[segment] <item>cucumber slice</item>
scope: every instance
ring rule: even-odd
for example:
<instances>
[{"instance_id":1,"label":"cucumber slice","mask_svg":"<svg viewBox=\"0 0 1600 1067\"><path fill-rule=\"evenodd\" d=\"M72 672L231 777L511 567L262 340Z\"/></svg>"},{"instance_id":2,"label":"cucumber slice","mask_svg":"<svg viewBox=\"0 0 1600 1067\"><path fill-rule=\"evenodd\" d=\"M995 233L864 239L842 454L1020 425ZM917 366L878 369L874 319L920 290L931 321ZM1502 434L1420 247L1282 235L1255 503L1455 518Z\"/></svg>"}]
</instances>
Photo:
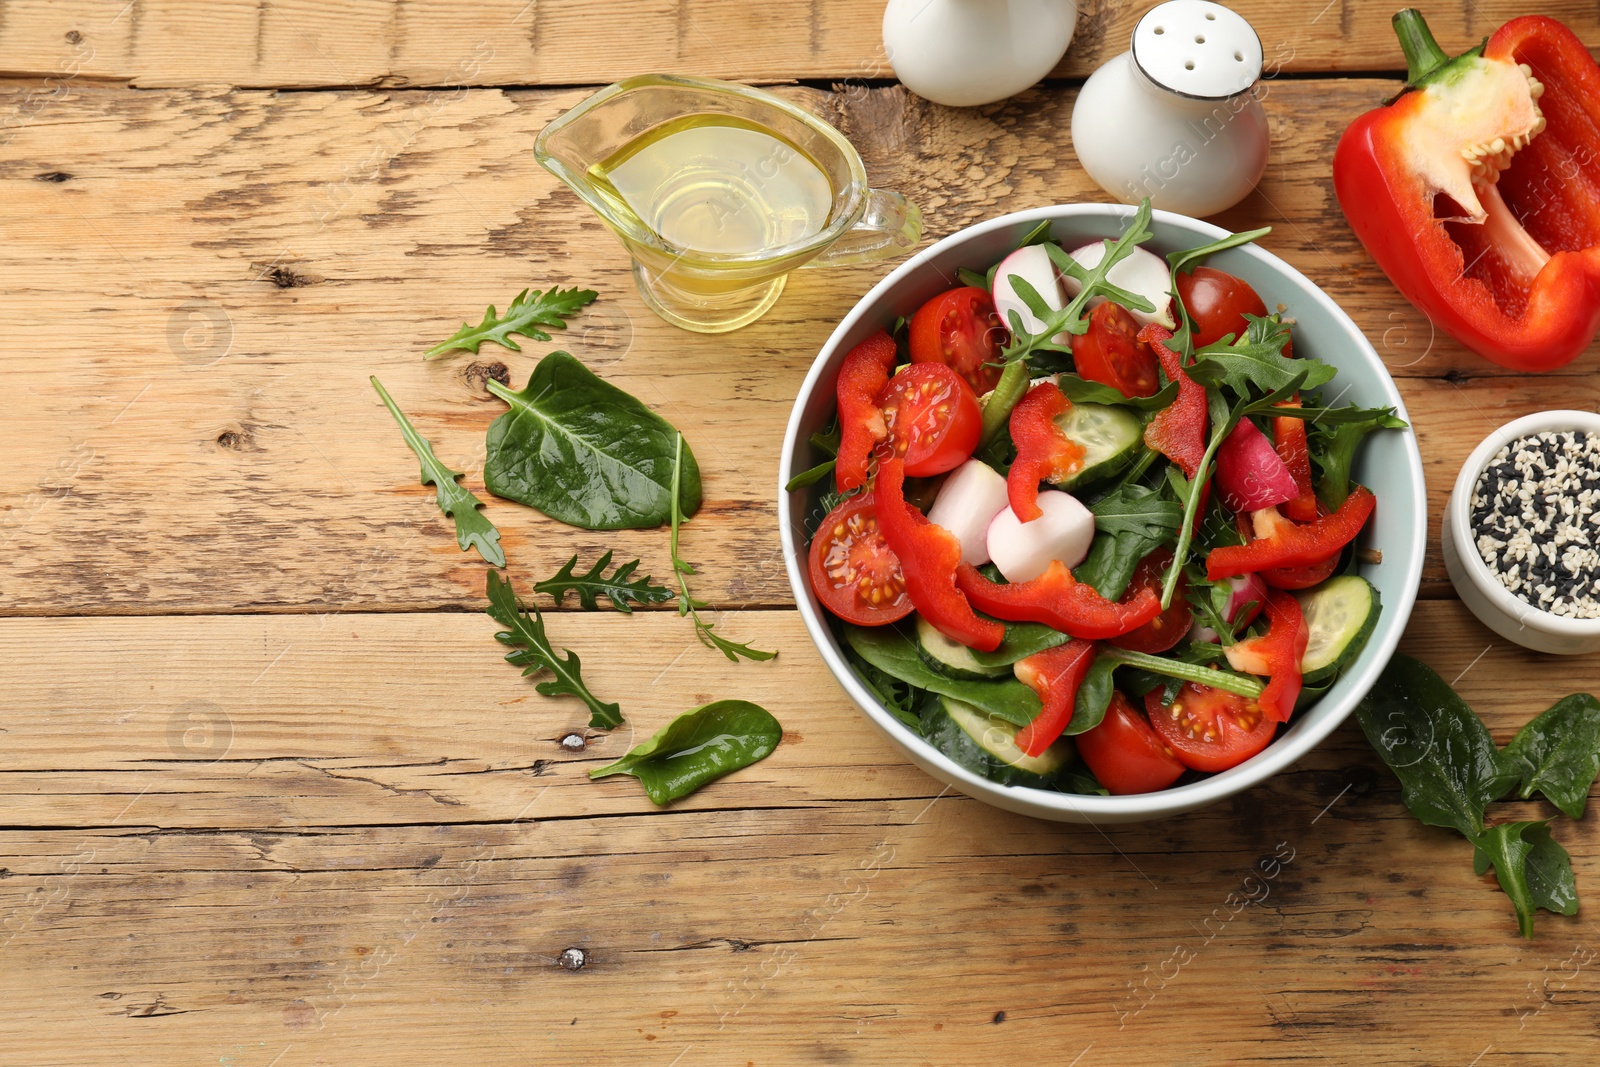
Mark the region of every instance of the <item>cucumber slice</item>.
<instances>
[{"instance_id":1,"label":"cucumber slice","mask_svg":"<svg viewBox=\"0 0 1600 1067\"><path fill-rule=\"evenodd\" d=\"M971 650L941 633L921 616L916 615L916 634L919 654L928 665L950 677L960 679L985 680L1008 675L1011 669L1006 665L986 665L979 662Z\"/></svg>"},{"instance_id":2,"label":"cucumber slice","mask_svg":"<svg viewBox=\"0 0 1600 1067\"><path fill-rule=\"evenodd\" d=\"M1084 448L1084 466L1073 476L1055 483L1058 488L1069 490L1085 487L1104 480L1126 469L1143 447L1144 424L1131 410L1119 406L1079 402L1057 418L1056 423L1069 438Z\"/></svg>"},{"instance_id":3,"label":"cucumber slice","mask_svg":"<svg viewBox=\"0 0 1600 1067\"><path fill-rule=\"evenodd\" d=\"M1038 757L1028 757L1015 743L1016 726L960 701L944 697L929 715L926 737L937 749L959 764L1002 784L1060 789L1076 776L1069 773L1076 752L1072 743L1066 739L1058 740Z\"/></svg>"},{"instance_id":4,"label":"cucumber slice","mask_svg":"<svg viewBox=\"0 0 1600 1067\"><path fill-rule=\"evenodd\" d=\"M1330 680L1358 656L1374 628L1381 610L1381 602L1377 590L1361 576L1344 575L1332 578L1309 590L1295 594L1300 604L1309 633L1308 641L1301 665L1304 685L1313 686Z\"/></svg>"}]
</instances>

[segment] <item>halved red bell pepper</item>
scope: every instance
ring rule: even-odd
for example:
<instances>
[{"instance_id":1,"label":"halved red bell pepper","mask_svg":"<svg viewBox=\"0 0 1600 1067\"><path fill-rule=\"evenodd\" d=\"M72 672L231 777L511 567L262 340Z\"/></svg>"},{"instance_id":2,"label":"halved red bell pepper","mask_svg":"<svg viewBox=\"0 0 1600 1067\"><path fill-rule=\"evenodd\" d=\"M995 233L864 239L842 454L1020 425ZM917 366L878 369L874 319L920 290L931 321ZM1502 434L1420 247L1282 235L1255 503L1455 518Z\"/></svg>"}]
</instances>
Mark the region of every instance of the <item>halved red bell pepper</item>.
<instances>
[{"instance_id":1,"label":"halved red bell pepper","mask_svg":"<svg viewBox=\"0 0 1600 1067\"><path fill-rule=\"evenodd\" d=\"M973 606L995 617L1010 621L1043 623L1076 638L1091 640L1109 639L1138 628L1161 613L1160 598L1149 586L1140 587L1128 602L1107 601L1090 584L1078 582L1061 560L1054 560L1040 577L1025 582L1006 584L993 583L968 563L962 563L956 573L956 584Z\"/></svg>"},{"instance_id":2,"label":"halved red bell pepper","mask_svg":"<svg viewBox=\"0 0 1600 1067\"><path fill-rule=\"evenodd\" d=\"M1206 561L1208 579L1212 581L1277 568L1292 568L1321 563L1340 551L1357 536L1374 510L1375 499L1369 490L1357 484L1337 511L1307 524L1295 524L1271 508L1253 513L1256 538L1243 546L1220 546L1211 550Z\"/></svg>"},{"instance_id":3,"label":"halved red bell pepper","mask_svg":"<svg viewBox=\"0 0 1600 1067\"><path fill-rule=\"evenodd\" d=\"M888 333L880 331L854 347L844 358L837 385L838 414L841 435L834 476L841 492L849 492L866 483L869 471L869 457L875 445L889 435L888 427L877 400L887 383L896 358L896 344Z\"/></svg>"},{"instance_id":4,"label":"halved red bell pepper","mask_svg":"<svg viewBox=\"0 0 1600 1067\"><path fill-rule=\"evenodd\" d=\"M1022 522L1029 522L1043 515L1036 501L1041 481L1063 481L1082 468L1085 452L1084 448L1065 434L1054 419L1070 410L1072 404L1052 380L1035 385L1014 407L1010 416L1009 429L1018 454L1011 466L1007 478L1008 497L1011 509Z\"/></svg>"},{"instance_id":5,"label":"halved red bell pepper","mask_svg":"<svg viewBox=\"0 0 1600 1067\"><path fill-rule=\"evenodd\" d=\"M1006 631L1001 623L978 616L956 582L957 568L961 563L961 545L955 535L929 520L903 498L904 463L898 457L881 460L875 488L878 528L900 562L907 594L920 615L947 637L970 648L991 652L998 647Z\"/></svg>"},{"instance_id":6,"label":"halved red bell pepper","mask_svg":"<svg viewBox=\"0 0 1600 1067\"><path fill-rule=\"evenodd\" d=\"M1298 495L1282 505L1282 513L1291 520L1298 522L1313 522L1318 516L1317 500L1312 484L1307 430L1304 419L1289 417L1275 417L1273 421L1274 447L1288 469L1296 484ZM1297 393L1292 399L1281 402L1276 406L1298 408L1302 406Z\"/></svg>"},{"instance_id":7,"label":"halved red bell pepper","mask_svg":"<svg viewBox=\"0 0 1600 1067\"><path fill-rule=\"evenodd\" d=\"M1240 641L1224 650L1229 663L1235 670L1268 677L1269 682L1257 702L1264 716L1278 722L1288 722L1302 687L1301 663L1308 643L1309 631L1298 600L1292 594L1272 589L1267 596L1264 609L1269 628L1265 634Z\"/></svg>"},{"instance_id":8,"label":"halved red bell pepper","mask_svg":"<svg viewBox=\"0 0 1600 1067\"><path fill-rule=\"evenodd\" d=\"M1600 71L1582 42L1560 23L1543 16L1518 17L1500 28L1482 48L1452 59L1440 50L1419 13L1409 8L1393 17L1409 66L1408 90L1387 106L1356 119L1340 140L1333 161L1334 191L1354 231L1398 289L1438 327L1489 360L1518 370L1541 371L1563 366L1585 350L1600 328L1600 87Z\"/></svg>"},{"instance_id":9,"label":"halved red bell pepper","mask_svg":"<svg viewBox=\"0 0 1600 1067\"><path fill-rule=\"evenodd\" d=\"M1093 641L1070 640L1063 644L1020 660L1013 666L1015 676L1038 694L1043 706L1038 716L1016 734L1015 743L1029 756L1039 756L1062 734L1073 716L1077 693L1094 660L1096 645Z\"/></svg>"},{"instance_id":10,"label":"halved red bell pepper","mask_svg":"<svg viewBox=\"0 0 1600 1067\"><path fill-rule=\"evenodd\" d=\"M1137 339L1148 344L1155 353L1168 379L1179 383L1178 395L1169 406L1157 412L1145 428L1144 437L1146 445L1168 457L1191 479L1195 476L1206 451L1207 401L1205 388L1185 374L1179 362L1179 355L1163 343L1173 337L1170 330L1151 323L1139 332Z\"/></svg>"}]
</instances>

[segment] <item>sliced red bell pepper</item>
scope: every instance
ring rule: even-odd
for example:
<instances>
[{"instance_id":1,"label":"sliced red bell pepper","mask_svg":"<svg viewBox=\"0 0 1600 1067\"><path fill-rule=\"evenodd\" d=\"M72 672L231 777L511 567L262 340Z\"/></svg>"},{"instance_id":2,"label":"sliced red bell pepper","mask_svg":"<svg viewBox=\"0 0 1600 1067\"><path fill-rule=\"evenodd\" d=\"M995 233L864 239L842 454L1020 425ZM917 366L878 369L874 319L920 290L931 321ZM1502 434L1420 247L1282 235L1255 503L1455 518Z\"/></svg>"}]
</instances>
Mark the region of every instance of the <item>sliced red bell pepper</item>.
<instances>
[{"instance_id":1,"label":"sliced red bell pepper","mask_svg":"<svg viewBox=\"0 0 1600 1067\"><path fill-rule=\"evenodd\" d=\"M1600 70L1579 37L1549 17L1525 16L1506 23L1483 48L1452 59L1441 51L1419 13L1409 8L1393 18L1409 64L1408 89L1390 104L1359 117L1343 134L1332 161L1335 193L1354 231L1392 282L1436 326L1487 359L1518 370L1544 371L1565 365L1585 350L1600 328L1600 131Z\"/></svg>"},{"instance_id":2,"label":"sliced red bell pepper","mask_svg":"<svg viewBox=\"0 0 1600 1067\"><path fill-rule=\"evenodd\" d=\"M1039 695L1043 708L1035 719L1016 733L1015 742L1028 756L1038 757L1062 734L1073 716L1077 693L1094 660L1096 645L1093 641L1070 640L1063 644L1020 660L1013 666L1015 676Z\"/></svg>"},{"instance_id":3,"label":"sliced red bell pepper","mask_svg":"<svg viewBox=\"0 0 1600 1067\"><path fill-rule=\"evenodd\" d=\"M903 498L904 464L898 457L881 460L875 488L878 525L883 537L900 561L906 592L919 614L944 635L968 647L993 652L1005 635L1003 624L978 616L961 590L957 588L957 568L961 563L961 544L954 534L932 522Z\"/></svg>"},{"instance_id":4,"label":"sliced red bell pepper","mask_svg":"<svg viewBox=\"0 0 1600 1067\"><path fill-rule=\"evenodd\" d=\"M1143 585L1128 602L1106 600L1089 584L1078 582L1061 560L1054 560L1040 577L1022 583L1000 584L990 581L968 563L962 563L956 573L956 584L973 606L995 617L1010 621L1043 623L1078 639L1099 640L1119 636L1147 623L1161 613L1160 598L1152 588Z\"/></svg>"},{"instance_id":5,"label":"sliced red bell pepper","mask_svg":"<svg viewBox=\"0 0 1600 1067\"><path fill-rule=\"evenodd\" d=\"M877 399L887 383L896 358L896 345L888 333L880 331L854 347L844 358L837 385L838 414L841 435L834 476L841 492L849 492L865 484L869 471L869 457L875 445L888 436L888 428Z\"/></svg>"},{"instance_id":6,"label":"sliced red bell pepper","mask_svg":"<svg viewBox=\"0 0 1600 1067\"><path fill-rule=\"evenodd\" d=\"M1207 401L1205 388L1187 376L1180 365L1179 355L1164 344L1173 335L1169 329L1151 323L1138 333L1137 339L1148 344L1155 353L1168 379L1179 382L1178 395L1169 406L1156 413L1146 427L1144 434L1145 443L1171 460L1192 480L1206 451Z\"/></svg>"},{"instance_id":7,"label":"sliced red bell pepper","mask_svg":"<svg viewBox=\"0 0 1600 1067\"><path fill-rule=\"evenodd\" d=\"M1282 513L1291 520L1298 522L1313 522L1318 516L1317 500L1312 484L1307 430L1303 419L1290 417L1275 417L1273 421L1274 447L1296 483L1298 495L1282 505ZM1281 402L1276 406L1298 408L1302 406L1297 393L1292 399Z\"/></svg>"},{"instance_id":8,"label":"sliced red bell pepper","mask_svg":"<svg viewBox=\"0 0 1600 1067\"><path fill-rule=\"evenodd\" d=\"M1211 550L1206 561L1208 579L1212 581L1271 569L1304 567L1322 562L1338 552L1358 535L1375 507L1373 493L1358 484L1337 511L1304 525L1294 524L1271 507L1253 514L1256 538L1243 546L1221 546Z\"/></svg>"},{"instance_id":9,"label":"sliced red bell pepper","mask_svg":"<svg viewBox=\"0 0 1600 1067\"><path fill-rule=\"evenodd\" d=\"M1268 622L1267 633L1240 641L1224 650L1229 663L1235 670L1269 677L1269 682L1257 702L1263 714L1276 722L1288 722L1302 687L1301 663L1308 643L1309 631L1298 600L1292 594L1272 589L1267 595L1264 612Z\"/></svg>"},{"instance_id":10,"label":"sliced red bell pepper","mask_svg":"<svg viewBox=\"0 0 1600 1067\"><path fill-rule=\"evenodd\" d=\"M1018 453L1007 475L1008 498L1012 510L1022 522L1029 522L1043 515L1036 501L1041 481L1063 481L1082 468L1085 452L1084 448L1065 434L1055 419L1071 409L1071 403L1052 380L1035 385L1014 407L1010 416L1009 429Z\"/></svg>"}]
</instances>

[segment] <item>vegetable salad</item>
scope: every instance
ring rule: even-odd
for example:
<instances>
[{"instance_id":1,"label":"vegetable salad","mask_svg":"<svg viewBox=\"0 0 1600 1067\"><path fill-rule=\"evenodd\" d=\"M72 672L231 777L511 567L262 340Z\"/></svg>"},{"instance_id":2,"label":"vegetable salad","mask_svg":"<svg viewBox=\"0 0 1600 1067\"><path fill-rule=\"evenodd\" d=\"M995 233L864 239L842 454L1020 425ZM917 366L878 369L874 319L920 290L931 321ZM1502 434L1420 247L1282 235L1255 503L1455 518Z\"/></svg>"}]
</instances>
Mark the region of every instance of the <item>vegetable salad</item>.
<instances>
[{"instance_id":1,"label":"vegetable salad","mask_svg":"<svg viewBox=\"0 0 1600 1067\"><path fill-rule=\"evenodd\" d=\"M812 443L833 457L789 484L823 486L808 558L813 591L840 625L847 654L862 680L902 722L955 762L998 782L1076 792L1139 794L1231 767L1259 753L1358 656L1381 611L1378 593L1357 571L1356 539L1377 506L1372 492L1350 480L1351 464L1368 432L1405 426L1391 410L1328 406L1322 398L1337 371L1319 360L1295 357L1292 319L1268 309L1248 281L1202 265L1206 256L1263 235L1259 230L1160 258L1141 246L1151 238L1147 201L1121 236L1069 250L1050 241L1047 222L987 273L961 271L961 283L849 351L837 379L837 420Z\"/></svg>"}]
</instances>

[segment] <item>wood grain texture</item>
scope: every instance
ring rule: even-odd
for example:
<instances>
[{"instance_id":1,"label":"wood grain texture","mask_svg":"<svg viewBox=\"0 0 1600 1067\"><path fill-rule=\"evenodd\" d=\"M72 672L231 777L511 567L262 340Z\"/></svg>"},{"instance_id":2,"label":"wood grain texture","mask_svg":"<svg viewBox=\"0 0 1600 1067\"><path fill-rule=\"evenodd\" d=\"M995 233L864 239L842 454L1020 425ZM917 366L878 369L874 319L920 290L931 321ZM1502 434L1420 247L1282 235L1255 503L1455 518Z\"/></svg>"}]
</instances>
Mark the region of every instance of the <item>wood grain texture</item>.
<instances>
[{"instance_id":1,"label":"wood grain texture","mask_svg":"<svg viewBox=\"0 0 1600 1067\"><path fill-rule=\"evenodd\" d=\"M1094 829L1018 818L947 793L909 766L826 679L793 612L756 612L736 620L740 631L784 649L776 664L714 668L697 645L676 662L683 626L664 617L570 616L558 622L604 688L640 695L626 706L642 728L728 687L769 704L789 733L773 757L661 812L628 780L584 781L591 755L564 757L550 740L577 720L566 701L539 697L495 658L487 621L451 615L57 620L0 622L0 670L13 707L0 760L9 828L0 832L0 937L7 955L0 1039L7 1063L75 1065L105 1047L131 1065L220 1061L241 1067L390 1062L403 1032L407 1062L536 1063L989 1063L1026 1043L1083 1065L1161 1062L1471 1063L1579 1063L1595 1041L1596 968L1569 964L1575 945L1598 949L1592 918L1540 915L1536 940L1521 942L1505 897L1471 872L1470 847L1450 833L1416 824L1353 723L1266 785L1199 813L1157 824ZM1558 694L1600 687L1600 662L1534 658L1490 637L1454 602L1421 604L1404 646L1456 682L1500 742ZM1588 900L1600 876L1594 816L1555 823ZM1550 816L1541 803L1498 807L1504 818ZM103 670L73 669L67 649L92 650ZM577 973L555 962L568 947L588 954ZM208 732L193 719L209 701L221 716Z\"/></svg>"},{"instance_id":2,"label":"wood grain texture","mask_svg":"<svg viewBox=\"0 0 1600 1067\"><path fill-rule=\"evenodd\" d=\"M438 0L9 0L0 7L0 72L23 77L116 80L148 88L202 85L266 87L600 84L651 70L750 80L892 78L881 36L882 4L848 0L784 0L763 5L734 0L483 0L469 4ZM1232 6L1251 21L1261 38L1268 71L1328 71L1402 70L1405 64L1388 22L1395 6L1380 0L1314 0L1296 4L1238 0ZM1151 4L1114 0L1082 0L1074 45L1051 76L1081 78L1127 47L1134 25ZM1428 12L1442 47L1460 53L1528 7L1510 0L1482 0ZM1559 0L1539 7L1590 41L1600 29L1600 15L1593 4Z\"/></svg>"},{"instance_id":3,"label":"wood grain texture","mask_svg":"<svg viewBox=\"0 0 1600 1067\"><path fill-rule=\"evenodd\" d=\"M10 209L0 221L0 257L11 280L0 300L9 329L8 389L0 401L9 461L0 471L0 610L7 614L475 609L482 595L482 564L456 550L452 531L415 479L416 466L365 379L376 372L444 457L477 490L484 429L502 407L481 386L489 374L522 381L549 344L421 363L426 346L528 285L587 284L605 295L557 341L683 428L705 470L707 507L685 533L689 557L704 565L695 592L725 607L791 603L774 527L777 451L794 394L814 354L839 318L888 266L798 272L773 314L736 334L707 338L671 329L641 306L619 245L525 150L539 128L582 95L573 91L261 93L78 88L40 108L0 150L0 183ZM1259 193L1218 220L1232 228L1276 224L1265 244L1318 281L1357 319L1396 374L1422 440L1435 515L1458 465L1482 435L1506 418L1559 403L1596 405L1593 351L1552 379L1512 378L1441 336L1396 293L1339 220L1329 187L1325 146L1383 90L1375 81L1276 83L1267 101L1277 127L1274 159ZM907 191L926 211L929 240L1004 211L1102 196L1075 166L1067 135L1073 90L1035 91L1002 108L953 112L891 89L785 92L835 121L862 147L875 182ZM589 560L608 547L662 575L669 567L661 531L602 535L568 529L518 506L490 501L514 565L525 578L547 574L575 551ZM1441 562L1431 547L1423 595L1447 594Z\"/></svg>"}]
</instances>

